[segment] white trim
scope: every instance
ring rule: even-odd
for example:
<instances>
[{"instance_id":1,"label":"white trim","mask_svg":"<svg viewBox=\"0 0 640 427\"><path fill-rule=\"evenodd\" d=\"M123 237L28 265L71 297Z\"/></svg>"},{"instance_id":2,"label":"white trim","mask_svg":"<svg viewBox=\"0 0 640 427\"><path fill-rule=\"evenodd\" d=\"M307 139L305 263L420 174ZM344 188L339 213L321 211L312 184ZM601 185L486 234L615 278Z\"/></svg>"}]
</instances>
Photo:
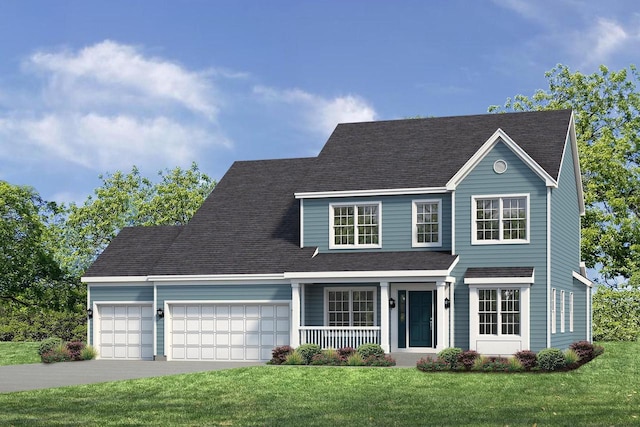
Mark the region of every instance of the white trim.
<instances>
[{"instance_id":1,"label":"white trim","mask_svg":"<svg viewBox=\"0 0 640 427\"><path fill-rule=\"evenodd\" d=\"M304 248L304 200L300 200L299 210L300 220L300 225L299 223L300 231L300 248Z\"/></svg>"},{"instance_id":2,"label":"white trim","mask_svg":"<svg viewBox=\"0 0 640 427\"><path fill-rule=\"evenodd\" d=\"M563 333L565 332L565 323L566 319L565 310L566 306L565 305L565 290L561 290L560 295L560 304L561 308L560 315L560 332Z\"/></svg>"},{"instance_id":3,"label":"white trim","mask_svg":"<svg viewBox=\"0 0 640 427\"><path fill-rule=\"evenodd\" d=\"M570 119L569 129L567 133L567 138L569 138L572 145L572 153L574 165L574 173L577 187L579 208L580 215L585 215L585 206L580 163L579 158L579 153L577 144L577 140L575 128L575 113L572 111ZM563 157L564 159L564 152Z\"/></svg>"},{"instance_id":4,"label":"white trim","mask_svg":"<svg viewBox=\"0 0 640 427\"><path fill-rule=\"evenodd\" d=\"M456 216L456 199L455 195L456 195L455 191L451 193L451 251L452 255L456 255L456 248L455 244L456 240L456 228L455 224Z\"/></svg>"},{"instance_id":5,"label":"white trim","mask_svg":"<svg viewBox=\"0 0 640 427\"><path fill-rule=\"evenodd\" d=\"M557 330L557 292L556 288L552 288L551 291L551 332L552 334L556 334Z\"/></svg>"},{"instance_id":6,"label":"white trim","mask_svg":"<svg viewBox=\"0 0 640 427\"><path fill-rule=\"evenodd\" d=\"M157 293L157 286L154 282L153 290L154 298L152 309L153 314L154 318L153 325L153 349L154 361L157 355L158 357L157 350L157 324L159 320L156 315L157 313L157 300L158 302Z\"/></svg>"},{"instance_id":7,"label":"white trim","mask_svg":"<svg viewBox=\"0 0 640 427\"><path fill-rule=\"evenodd\" d=\"M569 330L570 332L574 332L574 293L570 291L569 296Z\"/></svg>"},{"instance_id":8,"label":"white trim","mask_svg":"<svg viewBox=\"0 0 640 427\"><path fill-rule=\"evenodd\" d=\"M594 287L593 286L593 282L592 282L588 279L580 274L574 271L572 274L573 278L574 278L579 281L583 284L590 288Z\"/></svg>"},{"instance_id":9,"label":"white trim","mask_svg":"<svg viewBox=\"0 0 640 427\"><path fill-rule=\"evenodd\" d=\"M412 247L442 247L442 225L443 221L442 216L442 199L419 199L415 200L412 200ZM425 242L421 243L417 241L417 204L437 204L438 230L438 242Z\"/></svg>"},{"instance_id":10,"label":"white trim","mask_svg":"<svg viewBox=\"0 0 640 427\"><path fill-rule=\"evenodd\" d=\"M390 316L390 340L391 352L408 353L434 353L437 351L436 347L409 347L409 327L406 328L406 348L398 348L398 316L399 302L398 291L402 290L407 291L407 310L406 314L408 315L408 304L409 292L414 291L432 291L434 298L432 301L433 306L438 305L437 296L438 282L446 282L446 280L434 279L436 280L423 278L420 282L390 281L390 296L394 298L397 303ZM436 336L437 332L434 327L432 331L433 337L439 343L441 342L440 337ZM437 316L443 316L444 309L436 308ZM437 317L436 323L440 322L443 318Z\"/></svg>"},{"instance_id":11,"label":"white trim","mask_svg":"<svg viewBox=\"0 0 640 427\"><path fill-rule=\"evenodd\" d=\"M300 334L301 319L303 319L301 311L301 307L303 304L300 293L300 284L294 281L291 285L292 296L291 297L290 331L290 336L289 340L290 344L293 348L297 348L300 344L299 340Z\"/></svg>"},{"instance_id":12,"label":"white trim","mask_svg":"<svg viewBox=\"0 0 640 427\"><path fill-rule=\"evenodd\" d=\"M329 249L377 249L382 248L382 202L378 201L373 201L369 202L339 203L329 203ZM377 206L378 244L358 244L358 227L361 226L357 223L358 215L358 207ZM353 226L354 230L354 244L335 244L335 235L334 222L335 218L334 213L334 208L340 208L342 207L353 207L354 212L353 213L354 222Z\"/></svg>"},{"instance_id":13,"label":"white trim","mask_svg":"<svg viewBox=\"0 0 640 427\"><path fill-rule=\"evenodd\" d=\"M530 244L530 226L531 222L530 213L530 193L518 193L516 194L501 194L471 195L471 245L498 245L521 244ZM515 198L525 198L526 206L526 239L503 239L503 199L513 199ZM499 219L498 217L499 226L498 239L494 240L477 240L477 200L483 200L485 199L499 199Z\"/></svg>"},{"instance_id":14,"label":"white trim","mask_svg":"<svg viewBox=\"0 0 640 427\"><path fill-rule=\"evenodd\" d=\"M245 284L255 284L255 281L273 281L284 280L285 278L283 273L276 273L274 274L240 274L218 275L166 275L148 276L148 281L165 282L183 282L187 281L200 282L204 281L213 282L247 282L252 281ZM233 283L236 284L244 284L242 283ZM208 284L215 284L213 283L205 283ZM163 285L160 282L159 285Z\"/></svg>"},{"instance_id":15,"label":"white trim","mask_svg":"<svg viewBox=\"0 0 640 427\"><path fill-rule=\"evenodd\" d=\"M546 186L553 187L557 187L557 182L499 127L490 138L486 141L454 176L449 180L446 186L448 190L453 191L493 148L501 141L509 148L531 169L544 181Z\"/></svg>"},{"instance_id":16,"label":"white trim","mask_svg":"<svg viewBox=\"0 0 640 427\"><path fill-rule=\"evenodd\" d=\"M546 318L547 322L546 335L546 347L551 349L551 281L551 217L552 193L551 188L547 188L546 196L547 200L546 223L546 269L547 303Z\"/></svg>"},{"instance_id":17,"label":"white trim","mask_svg":"<svg viewBox=\"0 0 640 427\"><path fill-rule=\"evenodd\" d=\"M403 195L428 194L447 193L447 187L416 187L414 188L403 188L381 189L359 190L330 191L312 192L300 192L294 193L295 199L307 199L330 198L360 197L365 196L392 196Z\"/></svg>"},{"instance_id":18,"label":"white trim","mask_svg":"<svg viewBox=\"0 0 640 427\"><path fill-rule=\"evenodd\" d=\"M100 341L99 337L100 333L101 321L99 306L118 305L123 306L149 306L153 309L155 305L155 301L115 301L107 300L105 301L93 301L92 307L93 311L93 319L91 331L93 338L93 342L92 346L98 351L97 359L101 359L100 350ZM155 348L157 344L157 336L152 331L153 335L152 352L154 353L152 356L152 361L155 354ZM151 330L155 332L156 315L155 311L152 311L152 316L154 320L154 326ZM140 327L142 331L142 321ZM98 342L96 342L96 338L98 338ZM135 358L130 360L136 360Z\"/></svg>"},{"instance_id":19,"label":"white trim","mask_svg":"<svg viewBox=\"0 0 640 427\"><path fill-rule=\"evenodd\" d=\"M147 281L148 276L106 276L88 277L84 276L80 278L82 283L107 283L111 282L120 284L130 282L143 282Z\"/></svg>"},{"instance_id":20,"label":"white trim","mask_svg":"<svg viewBox=\"0 0 640 427\"><path fill-rule=\"evenodd\" d=\"M405 280L413 278L423 281L428 279L430 281L442 278L447 281L455 281L454 277L449 277L450 271L442 270L396 270L394 271L338 271L316 272L297 272L285 273L285 278L293 280L306 280L353 279L389 279L388 282L395 278Z\"/></svg>"},{"instance_id":21,"label":"white trim","mask_svg":"<svg viewBox=\"0 0 640 427\"><path fill-rule=\"evenodd\" d=\"M93 345L93 341L91 340L93 331L92 332L93 324L93 318L89 319L87 315L86 317L87 321L87 344L94 346ZM87 286L87 295L86 306L85 310L90 307L93 311L93 315L92 317L96 315L97 311L95 310L91 304L91 286Z\"/></svg>"},{"instance_id":22,"label":"white trim","mask_svg":"<svg viewBox=\"0 0 640 427\"><path fill-rule=\"evenodd\" d=\"M477 278L465 278L464 283L468 285L493 285L516 284L526 284L530 285L534 283L534 273L529 277L499 277Z\"/></svg>"},{"instance_id":23,"label":"white trim","mask_svg":"<svg viewBox=\"0 0 640 427\"><path fill-rule=\"evenodd\" d=\"M390 312L389 302L390 288L389 282L379 282L380 292L380 332L381 346L386 353L390 352Z\"/></svg>"}]
</instances>

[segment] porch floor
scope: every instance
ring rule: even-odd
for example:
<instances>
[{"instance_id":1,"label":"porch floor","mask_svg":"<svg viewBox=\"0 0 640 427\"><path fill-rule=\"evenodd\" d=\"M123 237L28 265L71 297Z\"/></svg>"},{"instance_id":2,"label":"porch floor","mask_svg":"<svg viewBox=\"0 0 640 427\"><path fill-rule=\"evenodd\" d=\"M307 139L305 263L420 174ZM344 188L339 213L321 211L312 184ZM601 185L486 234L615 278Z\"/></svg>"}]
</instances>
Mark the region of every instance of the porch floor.
<instances>
[{"instance_id":1,"label":"porch floor","mask_svg":"<svg viewBox=\"0 0 640 427\"><path fill-rule=\"evenodd\" d=\"M396 367L415 367L418 360L424 357L429 356L434 356L436 353L415 353L397 352L393 352L389 354L392 358L396 360Z\"/></svg>"}]
</instances>

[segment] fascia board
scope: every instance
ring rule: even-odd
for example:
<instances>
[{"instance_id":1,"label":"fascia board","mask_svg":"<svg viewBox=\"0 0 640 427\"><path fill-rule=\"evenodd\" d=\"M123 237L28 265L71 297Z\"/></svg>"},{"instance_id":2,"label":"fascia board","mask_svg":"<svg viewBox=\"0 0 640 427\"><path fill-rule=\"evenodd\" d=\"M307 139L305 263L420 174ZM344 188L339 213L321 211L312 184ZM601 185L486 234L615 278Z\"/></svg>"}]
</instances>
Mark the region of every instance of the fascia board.
<instances>
[{"instance_id":1,"label":"fascia board","mask_svg":"<svg viewBox=\"0 0 640 427\"><path fill-rule=\"evenodd\" d=\"M557 187L557 182L517 144L499 127L494 133L447 183L446 188L450 191L454 191L457 187L466 177L495 146L500 139L526 164L543 180L545 181L545 185L552 187Z\"/></svg>"},{"instance_id":2,"label":"fascia board","mask_svg":"<svg viewBox=\"0 0 640 427\"><path fill-rule=\"evenodd\" d=\"M258 281L272 281L283 280L285 279L284 275L280 273L274 274L243 274L221 275L166 275L148 276L148 281L159 282L225 282Z\"/></svg>"},{"instance_id":3,"label":"fascia board","mask_svg":"<svg viewBox=\"0 0 640 427\"><path fill-rule=\"evenodd\" d=\"M594 284L588 279L580 274L576 272L573 272L573 278L577 279L579 281L590 288L592 288Z\"/></svg>"},{"instance_id":4,"label":"fascia board","mask_svg":"<svg viewBox=\"0 0 640 427\"><path fill-rule=\"evenodd\" d=\"M98 276L94 277L90 276L85 276L81 277L81 283L120 283L143 282L147 282L147 276Z\"/></svg>"},{"instance_id":5,"label":"fascia board","mask_svg":"<svg viewBox=\"0 0 640 427\"><path fill-rule=\"evenodd\" d=\"M417 187L415 188L404 188L382 189L360 190L331 191L317 192L300 192L294 193L295 199L307 199L330 198L360 197L367 196L386 196L407 195L430 194L446 193L448 191L446 187Z\"/></svg>"},{"instance_id":6,"label":"fascia board","mask_svg":"<svg viewBox=\"0 0 640 427\"><path fill-rule=\"evenodd\" d=\"M468 285L490 285L513 284L534 284L534 279L533 275L530 277L506 277L484 278L465 278L464 283Z\"/></svg>"},{"instance_id":7,"label":"fascia board","mask_svg":"<svg viewBox=\"0 0 640 427\"><path fill-rule=\"evenodd\" d=\"M395 271L337 271L315 272L288 272L284 274L286 279L297 280L322 279L354 279L358 278L365 279L388 278L399 278L403 279L412 278L429 278L442 277L447 278L447 281L451 280L456 281L449 275L449 271L445 270L397 270Z\"/></svg>"}]
</instances>

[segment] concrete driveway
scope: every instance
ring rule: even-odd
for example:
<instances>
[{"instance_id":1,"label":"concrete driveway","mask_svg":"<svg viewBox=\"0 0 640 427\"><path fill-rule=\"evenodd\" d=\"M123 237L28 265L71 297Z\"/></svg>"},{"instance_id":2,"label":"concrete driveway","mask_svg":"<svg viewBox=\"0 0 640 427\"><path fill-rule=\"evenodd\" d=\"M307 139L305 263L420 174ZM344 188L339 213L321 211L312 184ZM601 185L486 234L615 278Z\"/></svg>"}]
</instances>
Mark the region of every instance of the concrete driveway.
<instances>
[{"instance_id":1,"label":"concrete driveway","mask_svg":"<svg viewBox=\"0 0 640 427\"><path fill-rule=\"evenodd\" d=\"M32 390L86 384L171 375L227 369L243 367L264 365L264 362L170 362L148 361L122 361L92 360L86 361L45 364L35 364L0 366L0 393Z\"/></svg>"}]
</instances>

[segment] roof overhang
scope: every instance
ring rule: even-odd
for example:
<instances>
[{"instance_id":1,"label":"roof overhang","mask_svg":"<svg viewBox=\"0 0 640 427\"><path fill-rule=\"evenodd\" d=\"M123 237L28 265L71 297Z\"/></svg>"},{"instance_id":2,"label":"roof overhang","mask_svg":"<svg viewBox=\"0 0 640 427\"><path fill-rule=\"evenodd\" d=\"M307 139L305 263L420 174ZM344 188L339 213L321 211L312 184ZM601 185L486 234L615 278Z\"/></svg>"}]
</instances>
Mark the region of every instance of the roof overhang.
<instances>
[{"instance_id":1,"label":"roof overhang","mask_svg":"<svg viewBox=\"0 0 640 427\"><path fill-rule=\"evenodd\" d=\"M468 285L489 285L512 284L533 284L535 280L534 268L529 267L488 267L484 268L474 268L468 269L463 282Z\"/></svg>"},{"instance_id":2,"label":"roof overhang","mask_svg":"<svg viewBox=\"0 0 640 427\"><path fill-rule=\"evenodd\" d=\"M590 288L591 288L595 285L591 281L582 275L576 272L573 272L573 278L577 280L586 286Z\"/></svg>"},{"instance_id":3,"label":"roof overhang","mask_svg":"<svg viewBox=\"0 0 640 427\"><path fill-rule=\"evenodd\" d=\"M447 190L454 191L457 187L466 177L495 146L501 141L509 148L543 180L546 186L556 188L558 185L557 181L550 175L536 162L499 127L494 133L476 152L448 182L446 186Z\"/></svg>"},{"instance_id":4,"label":"roof overhang","mask_svg":"<svg viewBox=\"0 0 640 427\"><path fill-rule=\"evenodd\" d=\"M361 190L332 191L314 192L298 192L294 193L295 199L307 199L330 198L358 197L369 196L389 196L408 195L431 194L445 193L449 190L445 187L417 187L415 188L403 188L383 189Z\"/></svg>"},{"instance_id":5,"label":"roof overhang","mask_svg":"<svg viewBox=\"0 0 640 427\"><path fill-rule=\"evenodd\" d=\"M116 283L120 284L136 282L147 282L147 276L98 276L94 277L90 276L84 276L80 278L82 283Z\"/></svg>"}]
</instances>

